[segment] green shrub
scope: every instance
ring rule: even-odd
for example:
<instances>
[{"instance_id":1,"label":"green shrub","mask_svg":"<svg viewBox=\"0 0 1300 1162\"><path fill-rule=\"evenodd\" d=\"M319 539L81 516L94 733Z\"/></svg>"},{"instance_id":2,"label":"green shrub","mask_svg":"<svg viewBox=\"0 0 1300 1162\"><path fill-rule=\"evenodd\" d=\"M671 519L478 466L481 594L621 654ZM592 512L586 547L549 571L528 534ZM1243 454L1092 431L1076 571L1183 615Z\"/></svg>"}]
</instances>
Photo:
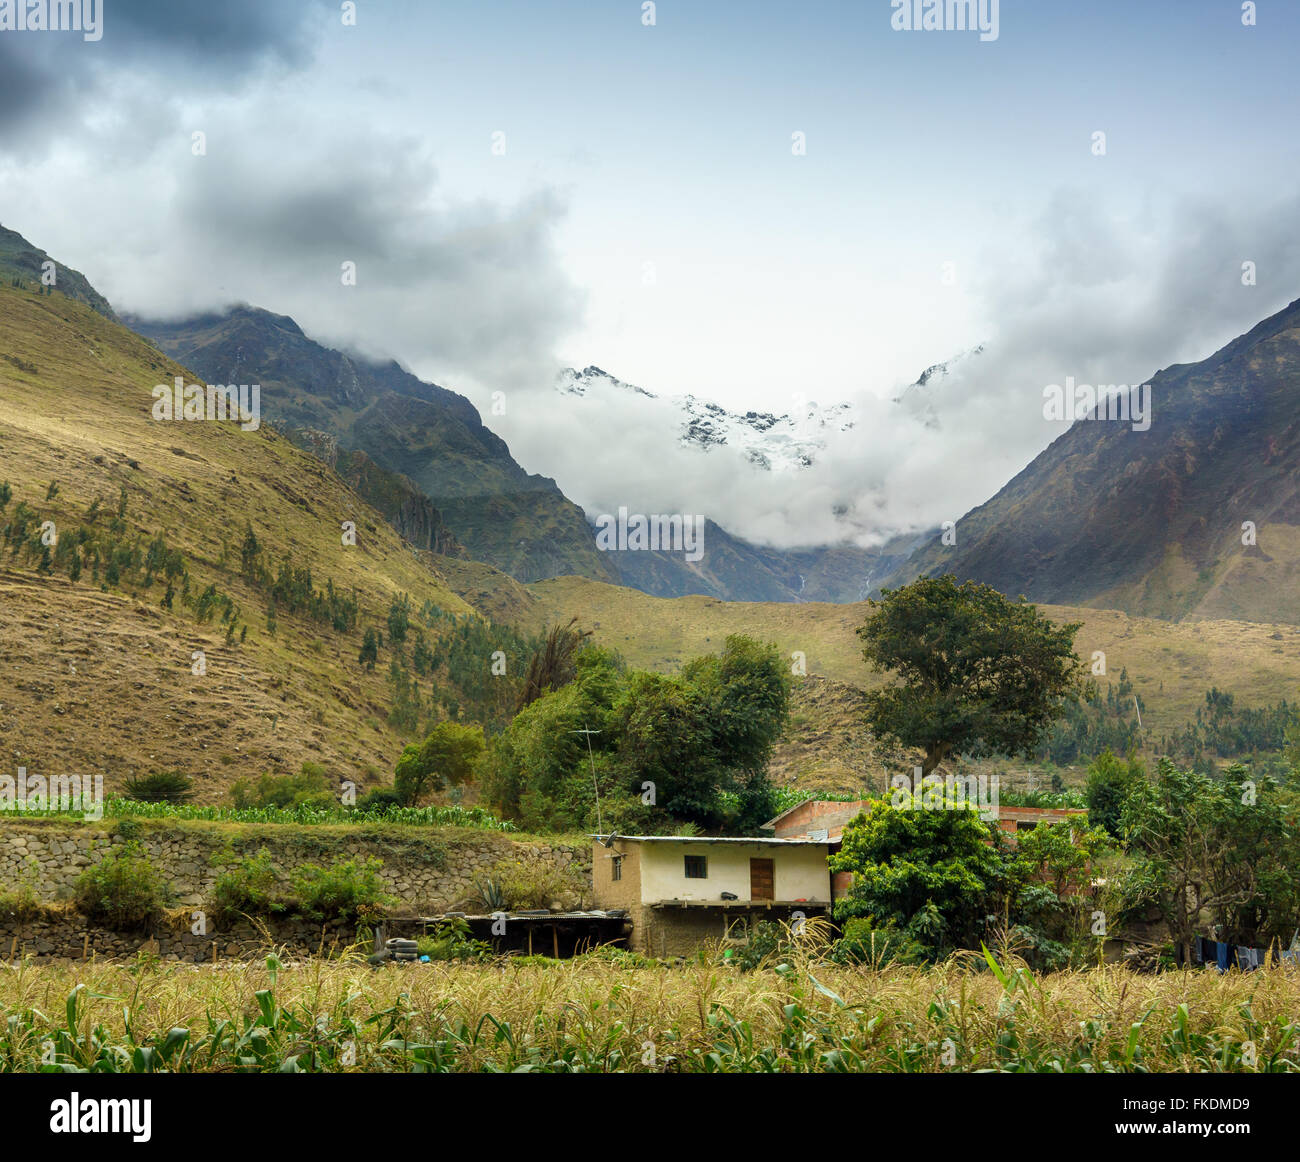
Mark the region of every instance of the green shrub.
<instances>
[{"instance_id":1,"label":"green shrub","mask_svg":"<svg viewBox=\"0 0 1300 1162\"><path fill-rule=\"evenodd\" d=\"M118 852L108 854L98 863L83 870L76 882L74 897L78 908L92 922L119 930L141 929L161 914L166 904L168 894L161 877L137 842L131 841Z\"/></svg>"},{"instance_id":2,"label":"green shrub","mask_svg":"<svg viewBox=\"0 0 1300 1162\"><path fill-rule=\"evenodd\" d=\"M213 890L213 903L218 914L228 918L240 915L267 916L282 914L293 910L296 902L288 892L281 870L275 865L266 849L262 847L256 855L236 860L232 855L220 857L214 862L230 864L229 868L217 876Z\"/></svg>"},{"instance_id":3,"label":"green shrub","mask_svg":"<svg viewBox=\"0 0 1300 1162\"><path fill-rule=\"evenodd\" d=\"M440 926L433 934L424 936L417 940L418 953L435 961L448 961L452 960L471 961L485 960L492 955L491 943L472 939L468 922L462 918L454 918Z\"/></svg>"},{"instance_id":4,"label":"green shrub","mask_svg":"<svg viewBox=\"0 0 1300 1162\"><path fill-rule=\"evenodd\" d=\"M336 863L327 868L305 863L294 873L293 886L301 911L308 916L321 921L357 919L363 920L379 915L395 901L385 890L378 872L383 862L373 856Z\"/></svg>"},{"instance_id":5,"label":"green shrub","mask_svg":"<svg viewBox=\"0 0 1300 1162\"><path fill-rule=\"evenodd\" d=\"M393 808L401 807L405 804L403 795L390 786L372 789L359 799L356 805L358 811L373 814L382 814Z\"/></svg>"},{"instance_id":6,"label":"green shrub","mask_svg":"<svg viewBox=\"0 0 1300 1162\"><path fill-rule=\"evenodd\" d=\"M546 860L514 858L500 861L489 872L489 882L497 887L505 909L510 910L543 908L567 896L577 896L579 905L586 894L586 882L573 868L560 866Z\"/></svg>"},{"instance_id":7,"label":"green shrub","mask_svg":"<svg viewBox=\"0 0 1300 1162\"><path fill-rule=\"evenodd\" d=\"M304 762L299 773L278 776L265 773L252 785L244 778L233 784L230 792L235 808L240 809L277 808L290 810L305 806L325 808L336 806L338 802L330 787L330 782L324 767L310 762Z\"/></svg>"},{"instance_id":8,"label":"green shrub","mask_svg":"<svg viewBox=\"0 0 1300 1162\"><path fill-rule=\"evenodd\" d=\"M875 968L892 964L917 965L924 964L927 958L925 949L906 934L893 927L877 927L870 918L852 918L845 923L842 937L831 947L830 960L843 964L868 964Z\"/></svg>"},{"instance_id":9,"label":"green shrub","mask_svg":"<svg viewBox=\"0 0 1300 1162\"><path fill-rule=\"evenodd\" d=\"M12 889L0 891L0 922L22 924L35 919L43 913L44 907L32 883L24 881Z\"/></svg>"},{"instance_id":10,"label":"green shrub","mask_svg":"<svg viewBox=\"0 0 1300 1162\"><path fill-rule=\"evenodd\" d=\"M130 779L125 786L125 796L130 799L145 802L184 802L193 798L193 779L178 771L166 771Z\"/></svg>"},{"instance_id":11,"label":"green shrub","mask_svg":"<svg viewBox=\"0 0 1300 1162\"><path fill-rule=\"evenodd\" d=\"M754 925L749 941L735 954L734 961L742 971L751 971L764 965L768 960L781 954L788 945L788 932L783 925L771 921L763 920Z\"/></svg>"},{"instance_id":12,"label":"green shrub","mask_svg":"<svg viewBox=\"0 0 1300 1162\"><path fill-rule=\"evenodd\" d=\"M653 958L616 945L600 945L581 955L580 959L607 965L614 968L625 969L635 969L661 967L661 962Z\"/></svg>"}]
</instances>

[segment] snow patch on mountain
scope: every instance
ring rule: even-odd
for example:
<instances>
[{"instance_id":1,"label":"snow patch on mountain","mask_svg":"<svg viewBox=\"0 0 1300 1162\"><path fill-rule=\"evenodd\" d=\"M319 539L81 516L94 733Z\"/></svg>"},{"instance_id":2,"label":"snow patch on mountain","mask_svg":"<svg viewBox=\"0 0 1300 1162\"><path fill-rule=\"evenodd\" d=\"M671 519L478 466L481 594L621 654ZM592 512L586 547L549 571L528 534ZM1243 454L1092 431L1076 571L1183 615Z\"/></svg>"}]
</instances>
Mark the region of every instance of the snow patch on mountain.
<instances>
[{"instance_id":1,"label":"snow patch on mountain","mask_svg":"<svg viewBox=\"0 0 1300 1162\"><path fill-rule=\"evenodd\" d=\"M663 420L675 434L679 446L720 453L724 448L757 468L776 472L795 471L811 467L825 450L833 434L851 431L855 423L855 410L848 402L825 407L796 395L794 410L785 414L751 411L743 413L733 412L716 403L691 395L661 396L625 382L593 365L580 371L568 367L557 376L556 389L563 394L597 403L632 394L660 402Z\"/></svg>"}]
</instances>

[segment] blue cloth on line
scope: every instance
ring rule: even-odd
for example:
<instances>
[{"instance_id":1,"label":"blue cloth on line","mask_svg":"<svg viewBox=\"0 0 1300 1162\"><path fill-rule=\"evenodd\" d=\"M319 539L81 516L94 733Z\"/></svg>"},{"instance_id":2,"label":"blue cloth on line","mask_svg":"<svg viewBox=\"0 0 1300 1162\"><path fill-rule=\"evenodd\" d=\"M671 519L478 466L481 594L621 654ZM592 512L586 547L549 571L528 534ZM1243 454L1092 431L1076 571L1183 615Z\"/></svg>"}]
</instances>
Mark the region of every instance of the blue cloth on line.
<instances>
[{"instance_id":1,"label":"blue cloth on line","mask_svg":"<svg viewBox=\"0 0 1300 1162\"><path fill-rule=\"evenodd\" d=\"M1228 969L1229 947L1226 943L1215 941L1216 964L1218 971L1223 972Z\"/></svg>"}]
</instances>

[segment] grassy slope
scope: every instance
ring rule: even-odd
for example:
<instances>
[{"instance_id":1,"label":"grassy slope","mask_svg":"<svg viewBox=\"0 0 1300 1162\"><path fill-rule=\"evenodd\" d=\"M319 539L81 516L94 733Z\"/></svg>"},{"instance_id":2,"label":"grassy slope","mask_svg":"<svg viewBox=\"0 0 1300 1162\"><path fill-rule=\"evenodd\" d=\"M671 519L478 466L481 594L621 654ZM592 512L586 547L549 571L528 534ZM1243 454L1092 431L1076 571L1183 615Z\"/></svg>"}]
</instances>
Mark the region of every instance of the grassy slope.
<instances>
[{"instance_id":1,"label":"grassy slope","mask_svg":"<svg viewBox=\"0 0 1300 1162\"><path fill-rule=\"evenodd\" d=\"M218 567L224 546L233 569L247 520L278 557L287 550L312 567L316 584L358 588L362 627L382 620L392 595L400 590L460 613L472 612L436 572L317 460L267 429L253 433L226 423L161 423L151 420L152 387L183 371L144 340L62 295L42 297L0 285L0 479L12 483L15 498L66 529L76 527L97 495L111 514L123 484L129 493L128 525L151 534L158 529L185 554L197 589L213 580L241 604L249 632L246 645L226 648L219 624L199 625L177 598L175 613L159 608L160 585L136 597L92 587L88 571L76 585L60 574L45 579L7 555L0 559L0 743L6 772L22 763L33 773L102 772L111 790L133 773L178 766L197 775L204 800L211 800L237 776L295 768L310 757L342 777L357 778L369 763L389 772L403 741L387 726L387 650L373 674L358 668L359 631L340 636L328 627L280 614L278 636L267 634L263 599ZM338 527L343 519L357 520L358 546L343 548ZM207 678L191 677L190 653L201 648L207 654ZM50 480L61 488L54 502L43 500Z\"/></svg>"},{"instance_id":2,"label":"grassy slope","mask_svg":"<svg viewBox=\"0 0 1300 1162\"><path fill-rule=\"evenodd\" d=\"M785 654L804 651L809 673L865 689L883 681L863 663L855 630L870 613L867 605L724 603L705 597L662 599L569 576L527 587L538 603L527 616L532 625L577 615L602 643L619 649L631 664L657 670L671 670L694 655L716 650L728 634L742 632L776 642ZM1171 731L1193 717L1207 689L1216 684L1252 706L1300 694L1300 627L1221 620L1173 623L1106 610L1041 605L1053 620L1082 622L1075 649L1088 662L1095 650L1105 651L1108 674L1115 681L1124 667L1147 708L1143 722L1157 733Z\"/></svg>"}]
</instances>

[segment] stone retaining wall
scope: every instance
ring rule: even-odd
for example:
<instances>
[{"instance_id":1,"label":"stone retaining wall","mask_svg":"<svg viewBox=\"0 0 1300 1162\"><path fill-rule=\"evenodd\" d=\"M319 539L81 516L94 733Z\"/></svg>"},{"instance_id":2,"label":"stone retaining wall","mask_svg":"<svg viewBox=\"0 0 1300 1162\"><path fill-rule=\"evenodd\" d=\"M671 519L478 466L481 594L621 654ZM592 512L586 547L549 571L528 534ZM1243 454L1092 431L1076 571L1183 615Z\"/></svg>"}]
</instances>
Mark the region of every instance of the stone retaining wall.
<instances>
[{"instance_id":1,"label":"stone retaining wall","mask_svg":"<svg viewBox=\"0 0 1300 1162\"><path fill-rule=\"evenodd\" d=\"M353 924L319 924L299 918L269 920L264 930L245 920L225 925L206 922L200 935L190 930L188 913L174 921L163 920L142 931L120 932L89 924L75 912L53 913L23 922L0 922L0 961L35 956L81 959L130 957L142 952L168 959L200 963L209 961L260 957L275 948L294 955L335 954L358 942L358 927ZM369 934L362 929L361 939Z\"/></svg>"},{"instance_id":2,"label":"stone retaining wall","mask_svg":"<svg viewBox=\"0 0 1300 1162\"><path fill-rule=\"evenodd\" d=\"M147 820L123 827L123 820L106 820L97 824L60 824L0 819L0 895L29 885L44 904L71 900L81 871L131 842L137 842L171 889L173 908L208 909L223 859L253 855L264 847L276 865L288 873L309 862L320 866L372 856L383 861L379 873L397 902L393 911L426 915L457 909L481 910L477 887L496 863L513 859L538 860L574 869L574 879L589 891L591 880L590 847L514 840L504 833L455 829L420 835L415 829L304 827L291 829L275 825L183 825ZM81 956L86 932L101 955L133 952L152 937L167 956L210 951L213 937L190 937L187 923L178 934L164 927L149 933L118 934L87 928L83 917L51 914L23 926L0 919L0 956L8 955L14 936L44 954ZM277 921L277 938L283 927L285 942L315 949L321 941L320 925L301 922L302 932ZM576 893L556 902L566 907L581 906L585 901ZM252 938L252 930L230 936L233 943ZM352 941L354 928L343 942Z\"/></svg>"}]
</instances>

